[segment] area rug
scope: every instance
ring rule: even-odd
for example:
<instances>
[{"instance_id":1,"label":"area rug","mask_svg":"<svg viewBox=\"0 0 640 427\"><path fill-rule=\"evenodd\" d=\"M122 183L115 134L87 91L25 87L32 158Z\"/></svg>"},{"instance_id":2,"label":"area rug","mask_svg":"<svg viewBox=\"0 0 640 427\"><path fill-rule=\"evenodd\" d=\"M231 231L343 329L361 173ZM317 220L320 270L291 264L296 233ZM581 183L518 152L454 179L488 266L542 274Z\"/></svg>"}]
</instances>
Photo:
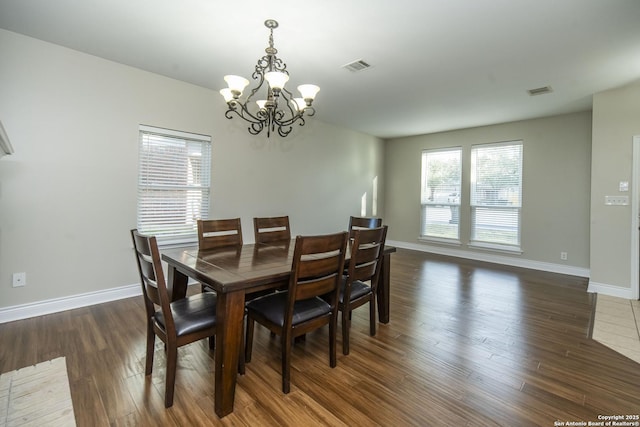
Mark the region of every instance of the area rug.
<instances>
[{"instance_id":1,"label":"area rug","mask_svg":"<svg viewBox=\"0 0 640 427\"><path fill-rule=\"evenodd\" d=\"M76 426L67 373L66 361L64 357L55 359L51 360L10 372L0 374L0 427L47 426Z\"/></svg>"}]
</instances>

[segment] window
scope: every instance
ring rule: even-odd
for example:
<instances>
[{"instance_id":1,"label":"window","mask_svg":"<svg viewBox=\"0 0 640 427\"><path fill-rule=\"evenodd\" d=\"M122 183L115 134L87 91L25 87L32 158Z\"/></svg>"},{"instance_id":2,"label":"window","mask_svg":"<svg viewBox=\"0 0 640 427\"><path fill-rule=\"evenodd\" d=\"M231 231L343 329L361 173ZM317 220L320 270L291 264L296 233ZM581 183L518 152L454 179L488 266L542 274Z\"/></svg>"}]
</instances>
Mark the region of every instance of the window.
<instances>
[{"instance_id":1,"label":"window","mask_svg":"<svg viewBox=\"0 0 640 427\"><path fill-rule=\"evenodd\" d=\"M208 218L211 166L211 140L209 136L200 135L145 126L139 127L139 169L137 226L140 232L155 235L161 244L192 242L197 240L197 218Z\"/></svg>"},{"instance_id":2,"label":"window","mask_svg":"<svg viewBox=\"0 0 640 427\"><path fill-rule=\"evenodd\" d=\"M520 246L520 215L522 203L522 164L523 148L522 141L516 141L503 143L476 145L471 147L471 243L481 246L518 250Z\"/></svg>"},{"instance_id":3,"label":"window","mask_svg":"<svg viewBox=\"0 0 640 427\"><path fill-rule=\"evenodd\" d=\"M450 239L459 240L459 219L461 180L461 147L442 150L427 150L422 153L422 166L421 205L422 209L421 226L421 236L438 239Z\"/></svg>"}]
</instances>

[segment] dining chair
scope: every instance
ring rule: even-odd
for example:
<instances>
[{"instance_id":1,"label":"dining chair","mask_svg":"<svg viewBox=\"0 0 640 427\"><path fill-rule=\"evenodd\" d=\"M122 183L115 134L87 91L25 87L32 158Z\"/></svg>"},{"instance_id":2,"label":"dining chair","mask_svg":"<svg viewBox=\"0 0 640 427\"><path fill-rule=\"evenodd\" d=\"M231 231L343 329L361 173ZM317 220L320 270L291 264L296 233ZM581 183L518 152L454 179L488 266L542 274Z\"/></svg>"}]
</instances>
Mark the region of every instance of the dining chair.
<instances>
[{"instance_id":1,"label":"dining chair","mask_svg":"<svg viewBox=\"0 0 640 427\"><path fill-rule=\"evenodd\" d=\"M242 231L240 218L233 218L229 219L197 219L198 239L198 245L200 250L204 250L226 248L241 247L243 243ZM201 292L214 291L205 284L201 284Z\"/></svg>"},{"instance_id":2,"label":"dining chair","mask_svg":"<svg viewBox=\"0 0 640 427\"><path fill-rule=\"evenodd\" d=\"M291 236L289 220L289 216L281 216L277 217L254 217L254 227L255 243L266 243L270 242L291 240Z\"/></svg>"},{"instance_id":3,"label":"dining chair","mask_svg":"<svg viewBox=\"0 0 640 427\"><path fill-rule=\"evenodd\" d=\"M165 343L166 360L165 408L171 407L173 402L177 362L177 348L205 338L209 338L209 345L212 349L215 343L216 321L216 294L207 292L201 293L171 302L168 294L156 238L140 234L135 228L131 232L135 253L136 261L140 277L146 313L147 329L145 375L150 375L152 371L156 335Z\"/></svg>"},{"instance_id":4,"label":"dining chair","mask_svg":"<svg viewBox=\"0 0 640 427\"><path fill-rule=\"evenodd\" d=\"M241 223L240 217L231 219L197 219L198 237L199 248L204 250L230 246L241 246L243 243Z\"/></svg>"},{"instance_id":5,"label":"dining chair","mask_svg":"<svg viewBox=\"0 0 640 427\"><path fill-rule=\"evenodd\" d=\"M292 342L294 338L329 324L329 358L331 368L336 367L336 341L338 292L344 266L348 232L321 236L296 236L290 279L287 291L275 293L252 300L246 304L247 312L245 359L247 363L251 360L254 322L260 323L281 338L282 389L285 394L290 392L290 371Z\"/></svg>"},{"instance_id":6,"label":"dining chair","mask_svg":"<svg viewBox=\"0 0 640 427\"><path fill-rule=\"evenodd\" d=\"M377 228L353 230L353 240L350 244L351 255L346 272L340 287L338 307L341 312L343 355L349 355L349 342L352 310L369 303L370 319L370 335L374 336L376 332L376 293L383 261L385 243L387 231L387 226Z\"/></svg>"},{"instance_id":7,"label":"dining chair","mask_svg":"<svg viewBox=\"0 0 640 427\"><path fill-rule=\"evenodd\" d=\"M354 237L352 235L353 230L362 229L377 228L382 226L382 219L378 218L360 217L350 216L348 230L350 234L350 237Z\"/></svg>"},{"instance_id":8,"label":"dining chair","mask_svg":"<svg viewBox=\"0 0 640 427\"><path fill-rule=\"evenodd\" d=\"M373 217L360 217L350 216L348 228L349 236L352 241L353 239L353 235L355 230L376 228L382 226L382 219ZM345 269L345 275L347 272Z\"/></svg>"}]
</instances>

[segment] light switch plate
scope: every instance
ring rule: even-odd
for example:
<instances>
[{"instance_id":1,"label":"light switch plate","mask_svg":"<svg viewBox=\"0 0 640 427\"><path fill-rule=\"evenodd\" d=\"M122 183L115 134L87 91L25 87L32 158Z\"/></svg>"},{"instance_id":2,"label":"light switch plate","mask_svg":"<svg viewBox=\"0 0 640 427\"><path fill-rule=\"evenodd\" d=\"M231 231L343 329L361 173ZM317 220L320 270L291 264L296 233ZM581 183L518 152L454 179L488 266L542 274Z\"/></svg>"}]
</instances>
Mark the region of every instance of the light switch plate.
<instances>
[{"instance_id":1,"label":"light switch plate","mask_svg":"<svg viewBox=\"0 0 640 427\"><path fill-rule=\"evenodd\" d=\"M630 204L629 203L629 197L627 196L605 196L605 205L613 206L614 205L621 205L621 206Z\"/></svg>"}]
</instances>

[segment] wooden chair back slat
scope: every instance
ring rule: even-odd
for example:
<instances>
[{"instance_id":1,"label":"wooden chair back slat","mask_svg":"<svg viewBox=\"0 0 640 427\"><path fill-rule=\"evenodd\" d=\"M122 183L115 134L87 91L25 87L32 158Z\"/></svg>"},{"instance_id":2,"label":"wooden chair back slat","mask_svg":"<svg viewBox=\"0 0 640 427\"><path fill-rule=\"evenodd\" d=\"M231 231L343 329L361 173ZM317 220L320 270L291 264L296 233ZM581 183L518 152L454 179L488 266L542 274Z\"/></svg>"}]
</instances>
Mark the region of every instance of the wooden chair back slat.
<instances>
[{"instance_id":1,"label":"wooden chair back slat","mask_svg":"<svg viewBox=\"0 0 640 427\"><path fill-rule=\"evenodd\" d=\"M342 269L344 265L347 232L330 235L318 236L297 237L289 289L290 294L294 296L293 300L307 299L317 296L322 296L333 293L337 296L338 287L341 282ZM342 265L341 269L335 270L338 265Z\"/></svg>"},{"instance_id":2,"label":"wooden chair back slat","mask_svg":"<svg viewBox=\"0 0 640 427\"><path fill-rule=\"evenodd\" d=\"M366 217L359 217L351 216L349 222L348 230L351 238L353 238L353 230L364 229L378 228L382 226L382 218Z\"/></svg>"},{"instance_id":3,"label":"wooden chair back slat","mask_svg":"<svg viewBox=\"0 0 640 427\"><path fill-rule=\"evenodd\" d=\"M151 317L155 312L155 306L159 306L162 311L165 321L167 333L171 333L176 329L170 308L170 301L163 272L160 255L157 244L156 237L143 235L136 230L131 230L132 239L136 253L136 259L141 281L142 289L148 316Z\"/></svg>"},{"instance_id":4,"label":"wooden chair back slat","mask_svg":"<svg viewBox=\"0 0 640 427\"><path fill-rule=\"evenodd\" d=\"M277 241L282 241L291 240L291 236L289 220L289 216L282 216L278 217L258 217L254 218L254 234L256 243L267 243Z\"/></svg>"},{"instance_id":5,"label":"wooden chair back slat","mask_svg":"<svg viewBox=\"0 0 640 427\"><path fill-rule=\"evenodd\" d=\"M382 263L384 245L386 238L387 226L377 228L354 230L354 241L352 242L351 257L347 271L348 283L355 280L366 281L371 280L371 285L374 292L377 284L379 273Z\"/></svg>"},{"instance_id":6,"label":"wooden chair back slat","mask_svg":"<svg viewBox=\"0 0 640 427\"><path fill-rule=\"evenodd\" d=\"M231 246L241 246L243 243L241 223L240 217L230 219L217 219L197 220L198 232L198 239L199 249L205 250Z\"/></svg>"}]
</instances>

